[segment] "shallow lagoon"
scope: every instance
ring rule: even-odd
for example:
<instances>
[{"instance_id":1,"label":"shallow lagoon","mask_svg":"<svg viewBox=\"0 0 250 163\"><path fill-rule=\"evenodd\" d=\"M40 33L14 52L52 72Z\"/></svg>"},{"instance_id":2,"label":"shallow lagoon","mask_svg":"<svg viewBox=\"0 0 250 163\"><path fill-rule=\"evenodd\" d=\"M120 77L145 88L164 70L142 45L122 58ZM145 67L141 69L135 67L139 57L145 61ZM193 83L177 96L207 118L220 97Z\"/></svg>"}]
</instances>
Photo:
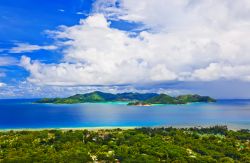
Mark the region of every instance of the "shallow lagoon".
<instances>
[{"instance_id":1,"label":"shallow lagoon","mask_svg":"<svg viewBox=\"0 0 250 163\"><path fill-rule=\"evenodd\" d=\"M160 105L143 107L139 106L127 106L125 102L107 103L96 103L74 104L32 104L36 100L0 100L0 129L45 128L74 128L81 127L85 128L90 127L139 127L146 126L150 127L159 126L172 126L181 127L196 126L203 125L201 126L218 125L227 125L233 128L241 128L250 129L250 100L220 100L216 103L197 103L182 105Z\"/></svg>"}]
</instances>

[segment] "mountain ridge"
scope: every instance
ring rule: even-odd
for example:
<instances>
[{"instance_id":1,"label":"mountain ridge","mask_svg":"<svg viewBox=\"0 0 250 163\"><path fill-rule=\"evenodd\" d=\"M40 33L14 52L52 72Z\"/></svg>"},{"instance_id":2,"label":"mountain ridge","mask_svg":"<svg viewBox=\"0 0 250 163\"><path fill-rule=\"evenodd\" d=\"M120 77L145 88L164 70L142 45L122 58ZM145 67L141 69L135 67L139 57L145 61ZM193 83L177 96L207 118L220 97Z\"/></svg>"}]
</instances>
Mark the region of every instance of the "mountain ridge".
<instances>
[{"instance_id":1,"label":"mountain ridge","mask_svg":"<svg viewBox=\"0 0 250 163\"><path fill-rule=\"evenodd\" d=\"M138 93L128 92L115 94L102 92L98 91L82 94L75 94L75 95L64 98L44 98L40 100L37 101L37 103L44 103L65 104L86 103L108 102L123 101L130 103L128 104L131 105L138 105L145 104L149 105L154 104L183 104L195 102L216 102L216 100L208 96L203 96L196 94L181 95L176 97L173 97L165 94L149 93Z\"/></svg>"}]
</instances>

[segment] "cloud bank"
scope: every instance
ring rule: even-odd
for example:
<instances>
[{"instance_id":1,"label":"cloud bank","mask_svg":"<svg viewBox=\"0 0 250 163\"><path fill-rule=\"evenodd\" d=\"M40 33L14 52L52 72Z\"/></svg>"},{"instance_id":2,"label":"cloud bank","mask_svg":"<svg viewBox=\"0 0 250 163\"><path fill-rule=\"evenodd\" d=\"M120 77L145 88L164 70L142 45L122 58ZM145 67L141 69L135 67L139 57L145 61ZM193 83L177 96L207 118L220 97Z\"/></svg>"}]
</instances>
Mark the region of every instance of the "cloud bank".
<instances>
[{"instance_id":1,"label":"cloud bank","mask_svg":"<svg viewBox=\"0 0 250 163\"><path fill-rule=\"evenodd\" d=\"M61 26L58 30L49 32L51 36L58 41L57 45L63 47L63 59L61 63L49 64L42 63L38 61L32 61L29 57L23 56L21 60L21 64L30 74L28 79L30 82L42 85L72 86L77 85L107 85L159 83L173 81L203 81L226 80L235 80L250 81L250 48L249 44L250 40L250 2L246 0L239 1L223 0L198 1L190 0L177 1L163 0L156 1L152 0L137 1L131 0L122 1L118 0L98 0L94 5L94 12L85 19L81 19L78 25L70 26ZM136 33L129 31L124 31L110 26L111 20L131 22L142 24L140 32ZM12 50L16 52L34 50L41 47L27 48L20 47Z\"/></svg>"}]
</instances>

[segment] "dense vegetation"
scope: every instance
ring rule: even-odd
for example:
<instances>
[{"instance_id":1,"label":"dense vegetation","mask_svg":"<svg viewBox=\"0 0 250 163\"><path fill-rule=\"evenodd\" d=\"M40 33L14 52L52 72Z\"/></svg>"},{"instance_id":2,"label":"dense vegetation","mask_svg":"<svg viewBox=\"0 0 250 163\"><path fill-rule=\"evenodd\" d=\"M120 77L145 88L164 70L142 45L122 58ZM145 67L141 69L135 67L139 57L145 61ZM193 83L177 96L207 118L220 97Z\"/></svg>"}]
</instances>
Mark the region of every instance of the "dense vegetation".
<instances>
[{"instance_id":1,"label":"dense vegetation","mask_svg":"<svg viewBox=\"0 0 250 163\"><path fill-rule=\"evenodd\" d=\"M76 94L76 95L65 98L45 98L38 101L38 103L58 103L56 104L64 103L68 104L75 103L97 102L103 102L122 101L129 101L136 100L140 101L145 100L156 96L159 94L151 93L147 93L143 94L137 93L127 93L113 94L96 91L94 92L83 94Z\"/></svg>"},{"instance_id":2,"label":"dense vegetation","mask_svg":"<svg viewBox=\"0 0 250 163\"><path fill-rule=\"evenodd\" d=\"M144 128L124 130L119 129L91 131L85 130L71 130L67 131L57 130L31 131L20 131L0 132L0 162L22 162L26 163L33 162L71 162L75 163L82 162L92 162L96 161L101 162L153 162L188 162L193 163L212 162L210 163L223 162L227 163L240 162L245 163L250 162L250 134L249 130L233 131L227 130L227 128L222 126L217 126L210 128L203 128L199 129L195 128L187 129L163 128Z\"/></svg>"},{"instance_id":3,"label":"dense vegetation","mask_svg":"<svg viewBox=\"0 0 250 163\"><path fill-rule=\"evenodd\" d=\"M157 104L183 104L195 102L215 102L216 100L208 96L192 95L183 95L175 97L170 96L165 94L160 94L160 95L153 97L147 100L145 100L146 103Z\"/></svg>"},{"instance_id":4,"label":"dense vegetation","mask_svg":"<svg viewBox=\"0 0 250 163\"><path fill-rule=\"evenodd\" d=\"M130 102L129 105L150 104L184 104L192 102L215 102L215 100L207 96L193 95L184 95L175 97L169 96L165 94L145 93L146 94L134 93L124 93L116 94L106 93L97 91L95 92L84 94L76 94L76 95L65 98L45 98L38 101L36 102L41 103L45 103L66 104L80 103L93 102L104 102L121 101L125 101Z\"/></svg>"}]
</instances>

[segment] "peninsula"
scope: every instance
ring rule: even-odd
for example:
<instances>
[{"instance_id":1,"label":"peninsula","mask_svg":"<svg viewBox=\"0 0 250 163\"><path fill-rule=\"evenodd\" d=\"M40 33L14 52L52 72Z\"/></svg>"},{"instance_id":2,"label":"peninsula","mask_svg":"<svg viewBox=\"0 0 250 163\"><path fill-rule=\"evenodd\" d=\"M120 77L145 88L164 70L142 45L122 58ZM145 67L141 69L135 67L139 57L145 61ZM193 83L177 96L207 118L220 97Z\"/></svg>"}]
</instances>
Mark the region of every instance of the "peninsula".
<instances>
[{"instance_id":1,"label":"peninsula","mask_svg":"<svg viewBox=\"0 0 250 163\"><path fill-rule=\"evenodd\" d=\"M128 102L128 105L147 106L154 104L184 104L196 102L216 102L216 100L208 96L203 96L195 94L195 95L190 94L186 95L182 95L175 97L170 96L165 94L147 93L122 93L114 94L97 91L93 92L84 94L76 94L76 95L64 98L44 98L36 102L39 103L43 103L64 104L86 103L108 102L112 102L121 101Z\"/></svg>"}]
</instances>

